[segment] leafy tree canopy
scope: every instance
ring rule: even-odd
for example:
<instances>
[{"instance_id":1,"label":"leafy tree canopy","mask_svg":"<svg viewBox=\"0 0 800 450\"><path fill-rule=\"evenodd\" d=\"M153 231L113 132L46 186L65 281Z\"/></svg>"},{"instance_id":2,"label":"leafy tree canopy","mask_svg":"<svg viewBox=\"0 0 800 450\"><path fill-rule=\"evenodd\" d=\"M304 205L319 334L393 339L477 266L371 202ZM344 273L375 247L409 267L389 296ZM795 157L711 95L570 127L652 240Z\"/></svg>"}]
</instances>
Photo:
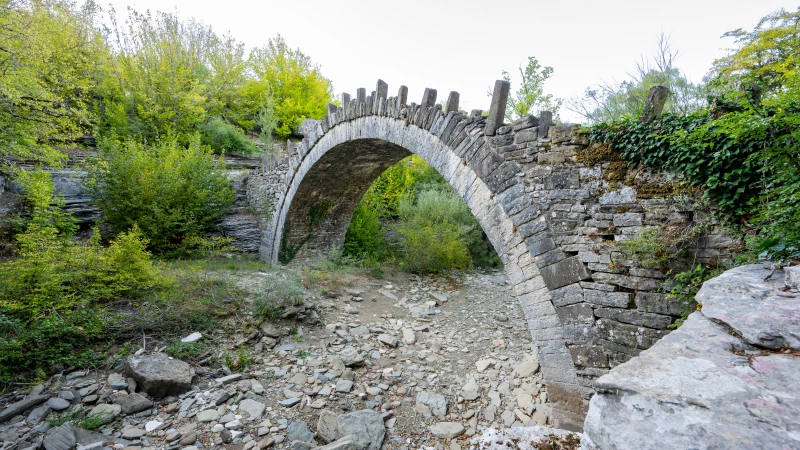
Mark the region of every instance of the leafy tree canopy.
<instances>
[{"instance_id":1,"label":"leafy tree canopy","mask_svg":"<svg viewBox=\"0 0 800 450\"><path fill-rule=\"evenodd\" d=\"M530 56L525 67L519 66L520 83L519 87L508 99L506 109L506 116L507 120L514 120L532 114L537 114L544 110L549 110L556 116L563 100L554 98L552 94L544 94L544 83L549 79L553 72L553 68L549 66L542 67L536 57ZM511 82L511 76L507 71L503 71L502 76L505 81Z\"/></svg>"}]
</instances>

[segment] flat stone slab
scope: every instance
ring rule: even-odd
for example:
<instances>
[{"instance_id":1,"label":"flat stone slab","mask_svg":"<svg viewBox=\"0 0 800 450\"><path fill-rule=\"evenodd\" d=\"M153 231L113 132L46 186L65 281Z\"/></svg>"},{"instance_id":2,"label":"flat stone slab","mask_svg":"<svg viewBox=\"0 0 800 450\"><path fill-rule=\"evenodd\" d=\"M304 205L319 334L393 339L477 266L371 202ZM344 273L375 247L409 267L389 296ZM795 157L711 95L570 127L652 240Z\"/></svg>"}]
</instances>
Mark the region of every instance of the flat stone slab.
<instances>
[{"instance_id":1,"label":"flat stone slab","mask_svg":"<svg viewBox=\"0 0 800 450\"><path fill-rule=\"evenodd\" d=\"M431 433L435 436L442 439L449 439L454 438L459 436L465 432L465 428L461 423L457 422L440 422L430 426Z\"/></svg>"},{"instance_id":2,"label":"flat stone slab","mask_svg":"<svg viewBox=\"0 0 800 450\"><path fill-rule=\"evenodd\" d=\"M659 341L656 345L598 379L584 426L583 447L589 449L624 449L663 448L666 442L670 448L714 449L721 448L800 448L800 385L797 381L800 373L800 357L760 351L729 333L727 329L696 312L678 329Z\"/></svg>"},{"instance_id":3,"label":"flat stone slab","mask_svg":"<svg viewBox=\"0 0 800 450\"><path fill-rule=\"evenodd\" d=\"M338 432L340 436L351 436L356 448L360 450L380 450L385 436L385 431L384 422L381 414L370 410L361 410L341 415L338 418Z\"/></svg>"},{"instance_id":4,"label":"flat stone slab","mask_svg":"<svg viewBox=\"0 0 800 450\"><path fill-rule=\"evenodd\" d=\"M9 405L0 412L0 423L5 421L17 415L21 414L46 401L49 399L49 395L34 395Z\"/></svg>"},{"instance_id":5,"label":"flat stone slab","mask_svg":"<svg viewBox=\"0 0 800 450\"><path fill-rule=\"evenodd\" d=\"M769 280L764 281L772 272L768 264L752 264L732 269L713 279L706 282L696 297L702 308L703 315L715 321L723 322L751 344L772 349L785 349L800 350L800 294L784 292L784 275L778 269Z\"/></svg>"},{"instance_id":6,"label":"flat stone slab","mask_svg":"<svg viewBox=\"0 0 800 450\"><path fill-rule=\"evenodd\" d=\"M153 402L141 395L133 392L132 394L115 397L113 403L119 405L123 414L134 414L145 410L153 406Z\"/></svg>"}]
</instances>

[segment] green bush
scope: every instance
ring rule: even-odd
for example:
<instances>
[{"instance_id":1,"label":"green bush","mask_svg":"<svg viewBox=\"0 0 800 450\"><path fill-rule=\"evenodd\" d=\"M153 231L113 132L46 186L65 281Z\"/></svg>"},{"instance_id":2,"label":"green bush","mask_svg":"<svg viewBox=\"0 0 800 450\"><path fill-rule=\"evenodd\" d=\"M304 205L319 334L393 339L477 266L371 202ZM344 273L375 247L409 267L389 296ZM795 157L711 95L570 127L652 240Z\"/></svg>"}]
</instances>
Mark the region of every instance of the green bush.
<instances>
[{"instance_id":1,"label":"green bush","mask_svg":"<svg viewBox=\"0 0 800 450\"><path fill-rule=\"evenodd\" d=\"M19 174L17 179L22 185L28 201L32 203L32 216L25 231L15 237L18 247L16 258L0 263L0 344L0 380L16 379L23 372L42 371L55 365L86 365L94 359L94 353L88 345L104 333L102 309L105 304L124 296L134 296L168 282L145 250L146 242L137 228L120 235L106 247L100 245L99 235L96 231L87 243L71 239L71 234L60 231L58 225L66 220L62 213L50 205L58 204L53 195L53 185L48 173Z\"/></svg>"},{"instance_id":2,"label":"green bush","mask_svg":"<svg viewBox=\"0 0 800 450\"><path fill-rule=\"evenodd\" d=\"M235 198L232 183L221 170L222 160L216 158L206 147L201 147L195 138L186 149L171 141L158 143L151 147L129 141L123 144L109 144L101 161L91 168L88 185L101 212L101 221L112 235L129 230L136 226L140 229L143 237L149 241L149 249L159 254L170 256L189 255L207 232L214 230L216 221L222 217L226 208L232 204Z\"/></svg>"},{"instance_id":3,"label":"green bush","mask_svg":"<svg viewBox=\"0 0 800 450\"><path fill-rule=\"evenodd\" d=\"M297 306L302 305L305 292L304 288L299 279L291 275L271 274L262 281L259 293L254 300L256 315L262 319L273 319L281 314L285 308L292 306Z\"/></svg>"},{"instance_id":4,"label":"green bush","mask_svg":"<svg viewBox=\"0 0 800 450\"><path fill-rule=\"evenodd\" d=\"M486 239L479 224L461 198L438 172L419 157L412 155L386 170L369 188L355 210L345 240L343 255L358 259L362 266L373 267L381 261L397 260L403 268L416 272L439 272L450 269L461 269L477 265L483 267L496 267L501 264L498 256Z\"/></svg>"},{"instance_id":5,"label":"green bush","mask_svg":"<svg viewBox=\"0 0 800 450\"><path fill-rule=\"evenodd\" d=\"M378 210L370 207L364 203L360 203L356 208L346 235L342 251L343 255L354 257L361 260L368 259L381 259L385 256L389 250L386 240L386 232L382 227L380 214Z\"/></svg>"},{"instance_id":6,"label":"green bush","mask_svg":"<svg viewBox=\"0 0 800 450\"><path fill-rule=\"evenodd\" d=\"M408 197L400 203L400 223L395 228L402 238L401 243L402 248L401 267L412 272L440 272L450 269L464 269L472 266L472 259L469 252L468 245L477 231L479 239L480 229L464 202L452 191L429 190L419 193L416 199Z\"/></svg>"},{"instance_id":7,"label":"green bush","mask_svg":"<svg viewBox=\"0 0 800 450\"><path fill-rule=\"evenodd\" d=\"M210 146L216 154L230 153L242 155L252 155L258 153L258 149L255 144L246 137L244 132L234 125L230 124L222 119L216 118L201 127L203 144Z\"/></svg>"}]
</instances>

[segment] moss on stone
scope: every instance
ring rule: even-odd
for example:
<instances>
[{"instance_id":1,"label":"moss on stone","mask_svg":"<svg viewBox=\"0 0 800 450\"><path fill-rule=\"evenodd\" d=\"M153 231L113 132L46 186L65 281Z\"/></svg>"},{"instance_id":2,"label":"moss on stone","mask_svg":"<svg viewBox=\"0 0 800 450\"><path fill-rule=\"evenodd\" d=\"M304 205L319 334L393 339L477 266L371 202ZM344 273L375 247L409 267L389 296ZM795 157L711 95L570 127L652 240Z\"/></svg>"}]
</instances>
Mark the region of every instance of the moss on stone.
<instances>
[{"instance_id":1,"label":"moss on stone","mask_svg":"<svg viewBox=\"0 0 800 450\"><path fill-rule=\"evenodd\" d=\"M576 156L577 161L590 165L602 162L611 161L623 161L621 154L617 151L613 149L608 145L604 143L597 143L587 146L583 152L579 152Z\"/></svg>"}]
</instances>

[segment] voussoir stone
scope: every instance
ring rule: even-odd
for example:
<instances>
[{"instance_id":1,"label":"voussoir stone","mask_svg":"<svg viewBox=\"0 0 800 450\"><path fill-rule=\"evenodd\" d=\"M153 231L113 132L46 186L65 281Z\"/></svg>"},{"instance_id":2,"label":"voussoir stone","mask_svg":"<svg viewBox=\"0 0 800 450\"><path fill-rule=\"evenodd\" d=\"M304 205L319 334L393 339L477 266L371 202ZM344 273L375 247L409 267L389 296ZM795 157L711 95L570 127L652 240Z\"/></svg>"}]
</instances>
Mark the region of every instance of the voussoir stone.
<instances>
[{"instance_id":1,"label":"voussoir stone","mask_svg":"<svg viewBox=\"0 0 800 450\"><path fill-rule=\"evenodd\" d=\"M177 359L171 358L162 352L149 355L132 356L128 358L128 369L131 375L145 392L156 398L182 394L190 389L194 371L190 365Z\"/></svg>"}]
</instances>

